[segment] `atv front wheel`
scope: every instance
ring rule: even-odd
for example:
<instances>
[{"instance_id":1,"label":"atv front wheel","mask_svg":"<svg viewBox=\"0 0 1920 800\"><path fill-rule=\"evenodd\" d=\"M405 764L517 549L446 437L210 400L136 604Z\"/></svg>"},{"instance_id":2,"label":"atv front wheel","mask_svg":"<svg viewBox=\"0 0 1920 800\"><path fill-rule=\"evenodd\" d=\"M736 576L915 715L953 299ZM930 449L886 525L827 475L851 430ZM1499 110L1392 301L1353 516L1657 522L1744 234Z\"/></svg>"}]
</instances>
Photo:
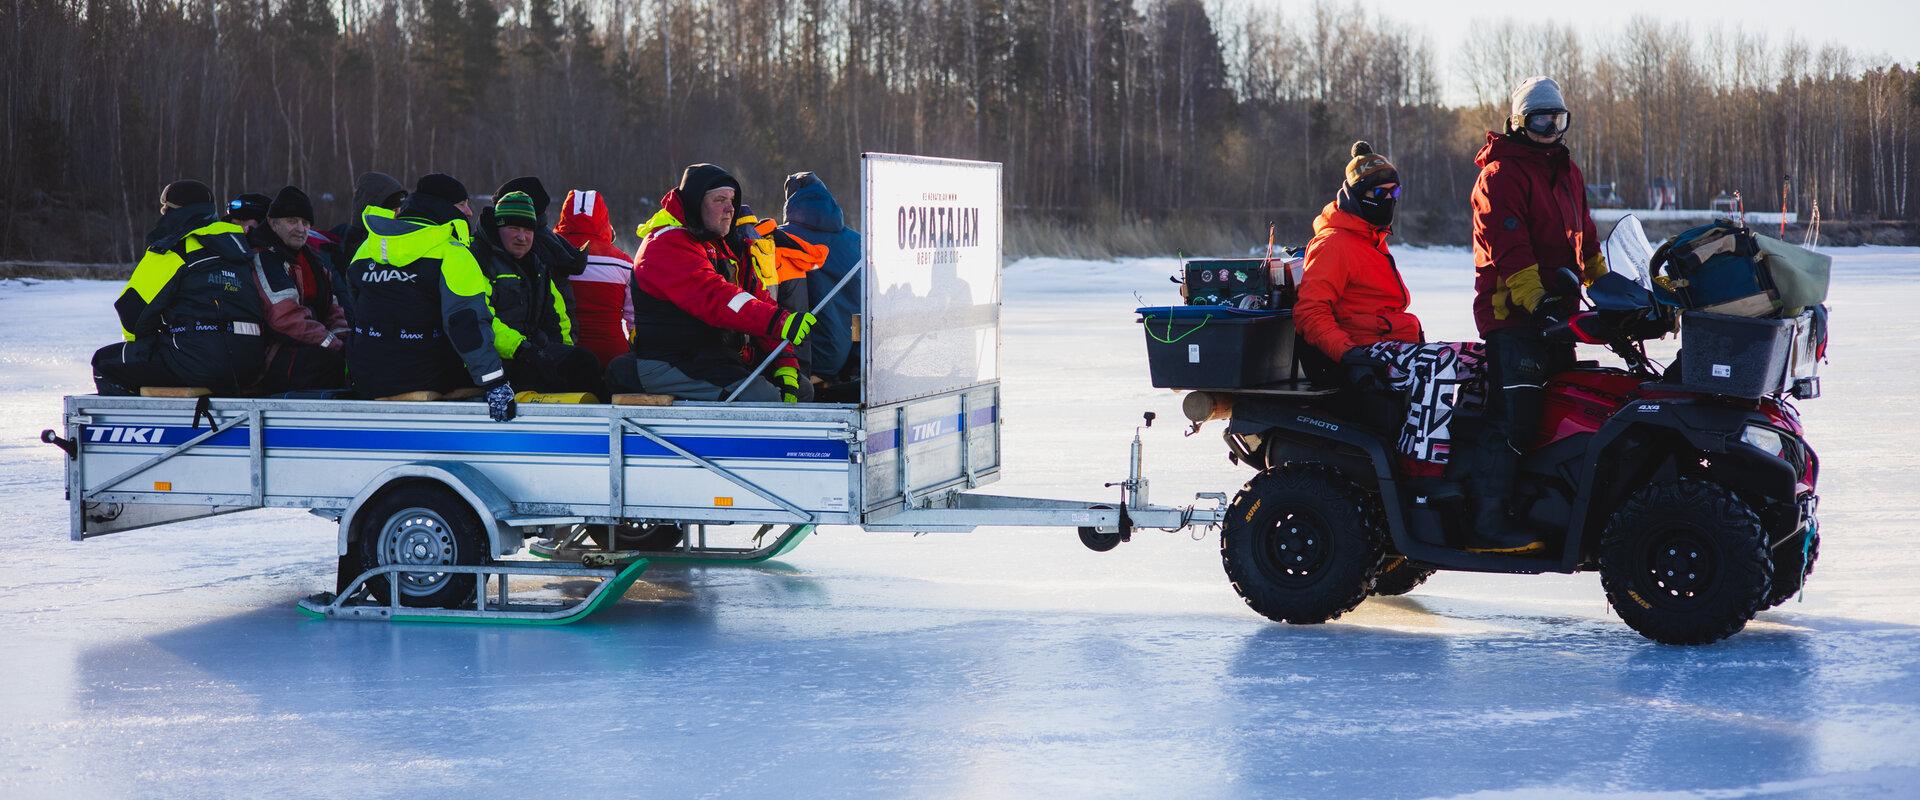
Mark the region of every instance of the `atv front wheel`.
<instances>
[{"instance_id":1,"label":"atv front wheel","mask_svg":"<svg viewBox=\"0 0 1920 800\"><path fill-rule=\"evenodd\" d=\"M1224 568L1237 593L1253 610L1275 621L1303 624L1325 623L1356 607L1367 595L1383 557L1370 500L1355 485L1324 464L1291 463L1262 472L1247 483L1230 504L1219 541Z\"/></svg>"},{"instance_id":2,"label":"atv front wheel","mask_svg":"<svg viewBox=\"0 0 1920 800\"><path fill-rule=\"evenodd\" d=\"M1752 509L1729 489L1716 483L1686 478L1648 485L1631 495L1609 523L1602 544L1600 574L1608 600L1625 623L1646 637L1666 644L1703 644L1719 641L1741 630L1769 597L1773 567L1769 558L1767 532Z\"/></svg>"},{"instance_id":3,"label":"atv front wheel","mask_svg":"<svg viewBox=\"0 0 1920 800\"><path fill-rule=\"evenodd\" d=\"M1375 596L1397 596L1407 594L1422 584L1435 573L1434 569L1416 565L1402 557L1394 557L1386 560L1376 578L1371 594Z\"/></svg>"}]
</instances>

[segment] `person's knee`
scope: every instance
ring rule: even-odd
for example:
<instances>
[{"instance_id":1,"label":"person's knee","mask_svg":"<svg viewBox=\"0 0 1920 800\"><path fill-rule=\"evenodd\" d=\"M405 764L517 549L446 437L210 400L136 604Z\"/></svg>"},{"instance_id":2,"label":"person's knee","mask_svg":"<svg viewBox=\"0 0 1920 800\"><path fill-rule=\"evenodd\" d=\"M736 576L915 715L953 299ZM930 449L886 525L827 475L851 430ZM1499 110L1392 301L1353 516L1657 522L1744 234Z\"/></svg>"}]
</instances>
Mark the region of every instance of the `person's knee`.
<instances>
[{"instance_id":1,"label":"person's knee","mask_svg":"<svg viewBox=\"0 0 1920 800\"><path fill-rule=\"evenodd\" d=\"M782 398L782 391L777 385L764 379L756 378L745 383L744 388L736 399L745 402L780 402ZM727 391L731 393L733 388L729 387Z\"/></svg>"}]
</instances>

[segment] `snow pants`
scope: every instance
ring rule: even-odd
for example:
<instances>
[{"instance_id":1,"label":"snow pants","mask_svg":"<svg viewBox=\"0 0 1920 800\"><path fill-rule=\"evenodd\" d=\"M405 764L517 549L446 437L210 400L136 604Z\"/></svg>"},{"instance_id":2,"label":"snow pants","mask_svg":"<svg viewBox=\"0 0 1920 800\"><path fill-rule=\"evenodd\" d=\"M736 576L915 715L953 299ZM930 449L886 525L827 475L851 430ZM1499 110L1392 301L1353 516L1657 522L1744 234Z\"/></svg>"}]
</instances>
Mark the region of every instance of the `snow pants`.
<instances>
[{"instance_id":1,"label":"snow pants","mask_svg":"<svg viewBox=\"0 0 1920 800\"><path fill-rule=\"evenodd\" d=\"M600 364L592 352L582 347L560 344L537 346L530 342L522 345L513 358L505 360L504 365L507 379L516 390L530 390L542 393L588 392L598 395L604 391Z\"/></svg>"},{"instance_id":2,"label":"snow pants","mask_svg":"<svg viewBox=\"0 0 1920 800\"><path fill-rule=\"evenodd\" d=\"M630 354L617 357L609 365L605 378L608 391L613 394L644 393L670 395L678 399L712 401L724 399L746 380L750 370L736 360L714 352L672 362L638 358ZM766 377L755 377L737 400L752 402L781 402L780 388ZM802 381L802 401L811 400L810 383Z\"/></svg>"},{"instance_id":3,"label":"snow pants","mask_svg":"<svg viewBox=\"0 0 1920 800\"><path fill-rule=\"evenodd\" d=\"M256 394L271 395L292 391L339 389L346 388L345 351L281 341L269 358L266 369L255 389Z\"/></svg>"},{"instance_id":4,"label":"snow pants","mask_svg":"<svg viewBox=\"0 0 1920 800\"><path fill-rule=\"evenodd\" d=\"M257 380L264 360L263 344L259 335L244 336L226 333L179 333L148 337L102 347L91 359L97 393L108 396L138 396L143 387L160 386L207 388L217 395L236 396Z\"/></svg>"},{"instance_id":5,"label":"snow pants","mask_svg":"<svg viewBox=\"0 0 1920 800\"><path fill-rule=\"evenodd\" d=\"M1446 465L1453 449L1452 430L1456 410L1464 404L1479 403L1478 381L1483 371L1484 349L1478 342L1434 342L1418 344L1386 340L1366 347L1368 358L1381 364L1389 386L1406 394L1407 411L1396 441L1398 451L1404 458L1433 465Z\"/></svg>"},{"instance_id":6,"label":"snow pants","mask_svg":"<svg viewBox=\"0 0 1920 800\"><path fill-rule=\"evenodd\" d=\"M1472 485L1476 495L1483 498L1504 498L1510 495L1520 456L1534 445L1545 398L1544 385L1552 375L1571 367L1575 358L1573 344L1550 342L1542 338L1537 327L1516 327L1493 330L1486 335L1487 373L1486 414L1473 459Z\"/></svg>"}]
</instances>

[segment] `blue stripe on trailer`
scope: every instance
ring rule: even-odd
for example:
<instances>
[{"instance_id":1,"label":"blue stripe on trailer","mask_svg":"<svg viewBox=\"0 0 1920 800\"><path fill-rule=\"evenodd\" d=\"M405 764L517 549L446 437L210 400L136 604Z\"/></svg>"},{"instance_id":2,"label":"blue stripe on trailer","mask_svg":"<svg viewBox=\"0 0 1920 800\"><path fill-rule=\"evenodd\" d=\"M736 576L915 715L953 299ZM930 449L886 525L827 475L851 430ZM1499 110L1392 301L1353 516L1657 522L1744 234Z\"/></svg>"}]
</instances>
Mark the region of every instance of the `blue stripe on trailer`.
<instances>
[{"instance_id":1,"label":"blue stripe on trailer","mask_svg":"<svg viewBox=\"0 0 1920 800\"><path fill-rule=\"evenodd\" d=\"M554 455L608 455L608 437L596 434L364 429L267 428L264 447L285 450L347 450L369 452L417 452ZM674 444L704 458L845 461L850 453L848 443L823 439L683 436L666 438ZM81 441L91 444L119 444L164 447L181 444L205 432L203 428L164 426L95 426L81 426ZM633 434L624 435L624 454L634 457L678 457L671 451L647 438ZM250 445L249 431L236 427L199 444L203 447L243 448Z\"/></svg>"},{"instance_id":2,"label":"blue stripe on trailer","mask_svg":"<svg viewBox=\"0 0 1920 800\"><path fill-rule=\"evenodd\" d=\"M963 421L961 414L946 415L907 426L906 445L912 445L959 434L964 431L998 424L997 405L971 410ZM871 454L889 451L901 447L901 432L898 428L868 434L864 451Z\"/></svg>"}]
</instances>

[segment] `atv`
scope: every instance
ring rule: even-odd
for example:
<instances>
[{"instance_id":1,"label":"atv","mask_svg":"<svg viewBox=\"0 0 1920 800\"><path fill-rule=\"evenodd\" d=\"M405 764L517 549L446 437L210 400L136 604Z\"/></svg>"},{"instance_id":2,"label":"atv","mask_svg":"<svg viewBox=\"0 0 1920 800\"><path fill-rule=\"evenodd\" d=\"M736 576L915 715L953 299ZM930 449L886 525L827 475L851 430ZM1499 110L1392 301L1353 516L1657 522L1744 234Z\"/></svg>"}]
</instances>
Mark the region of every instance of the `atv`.
<instances>
[{"instance_id":1,"label":"atv","mask_svg":"<svg viewBox=\"0 0 1920 800\"><path fill-rule=\"evenodd\" d=\"M1190 420L1226 417L1229 459L1256 471L1231 501L1219 540L1223 565L1237 592L1256 612L1276 621L1310 625L1335 619L1373 594L1405 594L1438 570L1532 574L1598 571L1609 603L1627 625L1648 638L1668 644L1705 644L1736 634L1760 611L1777 605L1799 592L1818 554L1816 483L1820 466L1789 396L1818 396L1817 378L1756 399L1721 395L1679 384L1678 361L1664 371L1647 357L1643 342L1675 330L1675 313L1654 302L1641 283L1615 271L1592 286L1592 309L1569 314L1546 330L1548 337L1604 345L1625 362L1624 369L1586 360L1550 379L1536 445L1521 460L1514 498L1514 518L1548 544L1544 552L1505 554L1469 552L1472 518L1461 503L1442 502L1434 479L1405 476L1395 449L1396 418L1362 419L1350 390L1319 387L1305 381L1263 389L1196 392L1186 400ZM1459 441L1472 441L1473 410L1461 408L1455 428Z\"/></svg>"}]
</instances>

